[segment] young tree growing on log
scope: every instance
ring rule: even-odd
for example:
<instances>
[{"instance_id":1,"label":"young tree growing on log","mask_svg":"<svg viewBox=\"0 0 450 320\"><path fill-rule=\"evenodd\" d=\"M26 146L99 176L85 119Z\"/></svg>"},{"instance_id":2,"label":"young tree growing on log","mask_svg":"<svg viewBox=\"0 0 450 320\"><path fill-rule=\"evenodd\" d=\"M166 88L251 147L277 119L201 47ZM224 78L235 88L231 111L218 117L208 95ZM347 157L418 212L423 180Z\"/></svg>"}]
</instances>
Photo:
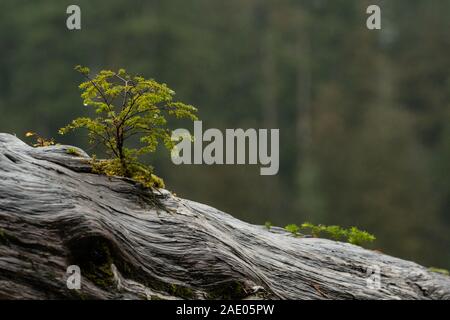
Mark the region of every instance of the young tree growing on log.
<instances>
[{"instance_id":1,"label":"young tree growing on log","mask_svg":"<svg viewBox=\"0 0 450 320\"><path fill-rule=\"evenodd\" d=\"M138 161L139 156L154 152L161 141L167 149L172 150L175 142L171 140L172 131L167 127L167 116L197 120L195 107L179 102L174 101L175 92L164 84L138 76L130 76L123 68L117 72L106 70L101 71L92 78L89 68L76 65L75 70L81 73L85 79L79 86L82 91L81 97L85 106L94 108L96 117L81 117L74 120L68 125L59 130L59 134L65 134L72 130L80 128L87 129L90 143L96 145L100 144L104 147L110 159L99 161L94 158L93 163L93 170L98 173L128 177L138 181L147 187L164 187L163 180L153 175L153 168ZM137 136L141 144L140 148L128 148L127 144L131 138Z\"/></svg>"}]
</instances>

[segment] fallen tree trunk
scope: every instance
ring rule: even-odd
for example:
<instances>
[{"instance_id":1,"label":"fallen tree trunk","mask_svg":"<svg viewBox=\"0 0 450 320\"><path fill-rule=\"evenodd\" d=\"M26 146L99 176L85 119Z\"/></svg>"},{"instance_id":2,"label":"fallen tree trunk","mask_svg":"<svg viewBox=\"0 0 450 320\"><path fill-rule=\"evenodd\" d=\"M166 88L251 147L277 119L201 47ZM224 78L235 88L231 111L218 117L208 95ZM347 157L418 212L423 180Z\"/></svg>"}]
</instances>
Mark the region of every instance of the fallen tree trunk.
<instances>
[{"instance_id":1,"label":"fallen tree trunk","mask_svg":"<svg viewBox=\"0 0 450 320\"><path fill-rule=\"evenodd\" d=\"M166 191L156 194L162 206L155 206L152 200L155 195L129 179L102 176L90 173L89 157L82 150L61 146L32 148L10 134L0 134L0 298L14 299L19 298L44 299L64 298L81 299L305 299L450 299L450 277L431 272L419 265L345 243L313 238L296 238L278 228L267 229L240 221L227 214L208 206L179 198ZM68 290L66 269L70 265L78 265L81 270L81 290ZM381 289L368 285L367 269L380 270Z\"/></svg>"}]
</instances>

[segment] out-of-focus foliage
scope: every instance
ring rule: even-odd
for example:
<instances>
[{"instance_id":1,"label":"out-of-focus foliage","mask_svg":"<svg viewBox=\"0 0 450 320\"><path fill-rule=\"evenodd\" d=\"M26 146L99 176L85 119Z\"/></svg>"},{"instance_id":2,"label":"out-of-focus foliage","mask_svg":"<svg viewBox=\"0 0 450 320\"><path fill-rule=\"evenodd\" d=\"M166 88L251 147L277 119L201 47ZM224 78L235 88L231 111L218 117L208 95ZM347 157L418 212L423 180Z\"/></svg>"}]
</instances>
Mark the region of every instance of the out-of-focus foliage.
<instances>
[{"instance_id":1,"label":"out-of-focus foliage","mask_svg":"<svg viewBox=\"0 0 450 320\"><path fill-rule=\"evenodd\" d=\"M176 90L179 99L199 106L204 127L229 128L280 128L280 171L277 177L260 177L256 166L173 166L167 155L157 154L150 161L165 178L167 186L179 195L214 205L248 221L259 223L269 219L276 225L285 225L291 221L308 221L330 225L356 225L377 235L377 247L388 253L429 265L450 268L450 56L447 51L450 46L450 0L398 0L394 1L340 0L231 0L165 1L139 0L77 1L82 11L82 30L70 31L65 27L66 7L72 2L51 0L33 1L2 0L0 27L0 131L14 132L20 136L28 129L53 137L59 127L81 114L77 86L78 78L70 71L75 64L91 65L96 73L101 68L116 69L123 66L133 73L141 73L169 84ZM366 27L366 7L378 3L382 9L382 31L369 31ZM86 147L82 135L60 141Z\"/></svg>"}]
</instances>

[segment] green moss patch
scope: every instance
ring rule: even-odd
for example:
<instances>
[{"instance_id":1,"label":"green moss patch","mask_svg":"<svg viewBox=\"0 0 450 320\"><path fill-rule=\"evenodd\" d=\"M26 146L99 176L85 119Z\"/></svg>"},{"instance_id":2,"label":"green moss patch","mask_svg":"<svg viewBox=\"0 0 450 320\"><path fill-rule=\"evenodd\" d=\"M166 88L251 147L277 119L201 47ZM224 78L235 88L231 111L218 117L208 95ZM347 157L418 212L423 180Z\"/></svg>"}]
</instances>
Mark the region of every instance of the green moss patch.
<instances>
[{"instance_id":1,"label":"green moss patch","mask_svg":"<svg viewBox=\"0 0 450 320\"><path fill-rule=\"evenodd\" d=\"M81 154L77 149L73 147L69 147L66 151L66 153L73 156L80 157L81 155Z\"/></svg>"}]
</instances>

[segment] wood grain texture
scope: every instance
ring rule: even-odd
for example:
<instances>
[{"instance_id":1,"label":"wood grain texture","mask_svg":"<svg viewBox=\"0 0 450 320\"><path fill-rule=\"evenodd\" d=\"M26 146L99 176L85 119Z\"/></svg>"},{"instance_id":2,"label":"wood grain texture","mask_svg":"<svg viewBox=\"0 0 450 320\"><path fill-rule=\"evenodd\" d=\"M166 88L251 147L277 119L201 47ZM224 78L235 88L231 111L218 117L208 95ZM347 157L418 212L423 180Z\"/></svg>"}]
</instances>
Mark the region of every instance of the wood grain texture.
<instances>
[{"instance_id":1,"label":"wood grain texture","mask_svg":"<svg viewBox=\"0 0 450 320\"><path fill-rule=\"evenodd\" d=\"M14 136L0 133L0 298L13 299L204 299L226 298L247 299L450 299L450 277L431 272L417 264L345 243L313 238L295 238L277 227L267 231L264 227L246 223L209 206L179 198L164 190L155 195L129 180L117 177L106 177L90 173L89 156L80 149L79 156L67 154L67 146L32 148ZM72 264L80 265L82 274L81 290L69 290L66 285L66 268ZM367 286L367 268L375 266L381 270L381 290L371 289ZM154 196L158 197L165 209L156 208L151 200Z\"/></svg>"}]
</instances>

